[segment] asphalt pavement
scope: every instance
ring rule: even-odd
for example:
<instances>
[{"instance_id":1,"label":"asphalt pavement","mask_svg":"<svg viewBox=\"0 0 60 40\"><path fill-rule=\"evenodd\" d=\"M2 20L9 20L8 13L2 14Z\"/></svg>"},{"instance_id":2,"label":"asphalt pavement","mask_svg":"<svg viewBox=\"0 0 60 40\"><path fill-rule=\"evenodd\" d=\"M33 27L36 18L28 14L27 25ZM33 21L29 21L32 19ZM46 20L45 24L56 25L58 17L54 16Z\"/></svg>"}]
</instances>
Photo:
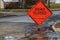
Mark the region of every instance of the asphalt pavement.
<instances>
[{"instance_id":1,"label":"asphalt pavement","mask_svg":"<svg viewBox=\"0 0 60 40\"><path fill-rule=\"evenodd\" d=\"M16 32L18 33L18 32L25 32L25 30L22 29L25 29L26 26L28 26L29 24L25 24L25 23L36 23L27 15L27 12L16 12L16 14L20 15L19 14L23 14L23 16L11 16L11 17L2 17L2 18L0 18L0 26L1 27L0 30L3 30L0 32L0 34L4 35L2 33L4 32L5 34L7 31L8 33L13 33L14 34ZM53 14L52 16L54 16L54 15L60 15L60 11L52 11ZM8 23L8 22L13 22L13 23ZM13 13L14 15L15 13ZM7 22L6 24L5 22ZM23 25L22 23L24 23ZM19 23L19 22L21 22ZM9 27L9 26L11 26ZM14 30L12 31L12 30ZM17 30L15 31L15 30ZM59 16L60 17L60 16ZM21 24L20 23L21 23ZM47 25L47 24L46 24ZM3 27L2 27L3 26ZM22 31L21 31L22 30ZM9 32L10 31L10 32Z\"/></svg>"},{"instance_id":2,"label":"asphalt pavement","mask_svg":"<svg viewBox=\"0 0 60 40\"><path fill-rule=\"evenodd\" d=\"M0 18L0 22L27 22L34 23L34 21L28 16L15 16L11 17L8 17Z\"/></svg>"},{"instance_id":3,"label":"asphalt pavement","mask_svg":"<svg viewBox=\"0 0 60 40\"><path fill-rule=\"evenodd\" d=\"M13 11L13 14L19 14L17 15L22 14L24 16L16 16L6 17L0 18L0 22L27 22L34 23L34 22L27 14L27 12L18 12L14 13ZM60 15L60 11L52 11L53 15L51 16L56 15Z\"/></svg>"}]
</instances>

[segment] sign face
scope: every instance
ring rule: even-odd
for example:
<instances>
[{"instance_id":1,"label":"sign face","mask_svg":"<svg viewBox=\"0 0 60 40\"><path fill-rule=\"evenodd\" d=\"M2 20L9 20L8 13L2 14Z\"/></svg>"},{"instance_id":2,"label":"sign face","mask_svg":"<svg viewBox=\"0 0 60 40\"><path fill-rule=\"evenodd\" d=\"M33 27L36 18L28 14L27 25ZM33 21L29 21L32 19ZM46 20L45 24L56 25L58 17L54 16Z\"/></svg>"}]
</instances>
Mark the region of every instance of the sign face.
<instances>
[{"instance_id":1,"label":"sign face","mask_svg":"<svg viewBox=\"0 0 60 40\"><path fill-rule=\"evenodd\" d=\"M38 2L32 9L28 11L28 15L39 25L40 25L47 19L52 15L52 12L45 6L43 2Z\"/></svg>"}]
</instances>

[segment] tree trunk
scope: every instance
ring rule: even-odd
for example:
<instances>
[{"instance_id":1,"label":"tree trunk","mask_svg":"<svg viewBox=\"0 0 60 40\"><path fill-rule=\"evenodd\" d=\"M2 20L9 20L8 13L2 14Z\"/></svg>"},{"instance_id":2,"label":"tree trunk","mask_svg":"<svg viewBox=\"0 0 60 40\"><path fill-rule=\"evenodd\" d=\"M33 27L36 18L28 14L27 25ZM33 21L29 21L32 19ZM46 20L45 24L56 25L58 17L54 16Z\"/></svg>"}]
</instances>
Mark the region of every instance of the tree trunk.
<instances>
[{"instance_id":1,"label":"tree trunk","mask_svg":"<svg viewBox=\"0 0 60 40\"><path fill-rule=\"evenodd\" d=\"M19 0L19 7L22 8L23 0Z\"/></svg>"},{"instance_id":2,"label":"tree trunk","mask_svg":"<svg viewBox=\"0 0 60 40\"><path fill-rule=\"evenodd\" d=\"M47 4L50 9L50 0L47 0Z\"/></svg>"},{"instance_id":3,"label":"tree trunk","mask_svg":"<svg viewBox=\"0 0 60 40\"><path fill-rule=\"evenodd\" d=\"M26 0L23 0L23 4L22 7L25 8L26 2Z\"/></svg>"}]
</instances>

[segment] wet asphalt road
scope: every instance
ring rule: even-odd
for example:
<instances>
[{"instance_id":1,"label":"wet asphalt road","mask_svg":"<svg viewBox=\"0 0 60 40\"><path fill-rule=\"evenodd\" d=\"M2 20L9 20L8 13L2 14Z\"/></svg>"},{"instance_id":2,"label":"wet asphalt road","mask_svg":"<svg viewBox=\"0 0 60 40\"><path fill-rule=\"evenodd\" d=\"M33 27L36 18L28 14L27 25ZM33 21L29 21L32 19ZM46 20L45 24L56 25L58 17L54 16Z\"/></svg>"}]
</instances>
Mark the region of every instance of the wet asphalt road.
<instances>
[{"instance_id":1,"label":"wet asphalt road","mask_svg":"<svg viewBox=\"0 0 60 40\"><path fill-rule=\"evenodd\" d=\"M25 32L25 30L22 29L25 29L26 26L28 26L29 24L21 24L16 22L35 23L29 16L24 14L24 16L11 16L11 17L4 17L4 18L0 18L0 22L2 22L2 23L0 23L0 26L2 30L0 34L2 34L3 35L2 32L6 33L6 32L9 32L10 31L10 33L13 32L14 35L14 30L15 32ZM54 15L60 15L60 11L53 11L53 15L52 16L54 16ZM4 23L4 22L15 22L15 23ZM49 34L51 38L51 34ZM26 12L23 12L23 13L26 13ZM8 26L10 26L9 28ZM16 26L18 26L17 28ZM55 36L54 34L53 36ZM6 26L6 25L8 25ZM3 29L5 29L3 30ZM6 29L8 29L6 30ZM10 30L10 29L12 29ZM22 12L21 12L22 13ZM60 17L60 16L59 17ZM3 27L2 27L3 26ZM13 26L13 27L12 26ZM20 27L21 26L21 27ZM12 30L13 30L13 31ZM16 31L15 30L16 30ZM21 30L22 30L22 31ZM59 37L59 36L58 37Z\"/></svg>"},{"instance_id":2,"label":"wet asphalt road","mask_svg":"<svg viewBox=\"0 0 60 40\"><path fill-rule=\"evenodd\" d=\"M20 12L20 14L23 14L25 16L16 16L8 17L0 18L0 22L27 22L30 23L28 22L33 23L35 22L28 16L26 12ZM52 11L53 15L60 15L60 11ZM18 13L18 14L19 14L19 13Z\"/></svg>"}]
</instances>

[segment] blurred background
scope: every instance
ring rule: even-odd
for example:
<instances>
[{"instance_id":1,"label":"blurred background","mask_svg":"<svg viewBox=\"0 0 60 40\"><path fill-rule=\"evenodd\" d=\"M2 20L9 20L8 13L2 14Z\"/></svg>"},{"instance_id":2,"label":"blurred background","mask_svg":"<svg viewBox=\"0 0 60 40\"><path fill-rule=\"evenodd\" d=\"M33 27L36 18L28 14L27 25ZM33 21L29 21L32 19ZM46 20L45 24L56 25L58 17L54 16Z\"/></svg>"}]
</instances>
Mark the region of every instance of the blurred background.
<instances>
[{"instance_id":1,"label":"blurred background","mask_svg":"<svg viewBox=\"0 0 60 40\"><path fill-rule=\"evenodd\" d=\"M24 10L32 8L39 0L0 0L0 7L1 11L2 9L11 9L13 11L12 9L15 9L19 11L19 10L23 9ZM60 9L60 0L43 0L44 3L48 8L53 9ZM7 11L8 11L9 10L7 10Z\"/></svg>"}]
</instances>

